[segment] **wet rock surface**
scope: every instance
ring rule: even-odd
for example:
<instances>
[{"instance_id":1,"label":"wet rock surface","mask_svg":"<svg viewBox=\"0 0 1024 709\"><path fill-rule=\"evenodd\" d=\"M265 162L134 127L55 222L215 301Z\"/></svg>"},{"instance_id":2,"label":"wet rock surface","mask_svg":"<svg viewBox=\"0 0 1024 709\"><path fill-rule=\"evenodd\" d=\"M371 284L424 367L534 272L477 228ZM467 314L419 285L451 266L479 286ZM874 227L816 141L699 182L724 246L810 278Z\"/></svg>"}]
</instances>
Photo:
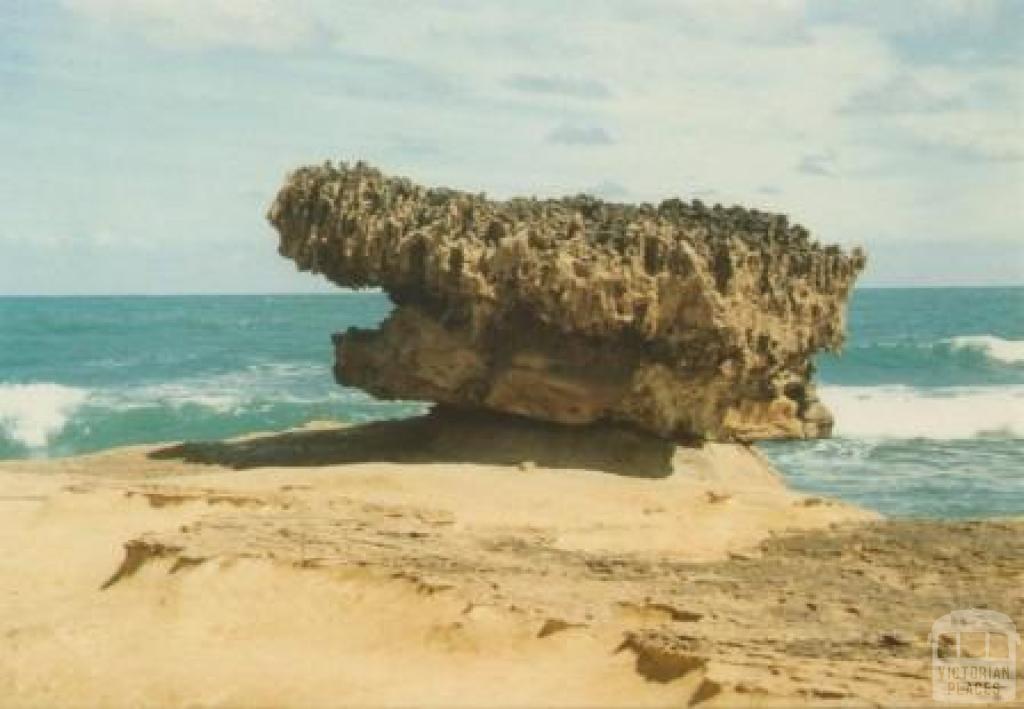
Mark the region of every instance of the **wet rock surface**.
<instances>
[{"instance_id":1,"label":"wet rock surface","mask_svg":"<svg viewBox=\"0 0 1024 709\"><path fill-rule=\"evenodd\" d=\"M833 420L813 392L811 357L818 350L838 350L844 339L846 298L865 262L864 253L819 245L783 215L676 200L637 205L610 204L585 196L554 200L516 199L501 202L454 190L427 188L364 165L326 165L297 169L282 188L267 216L280 234L280 253L305 270L322 274L343 287L382 287L398 307L378 330L353 329L335 336L337 380L384 398L427 400L471 410L486 409L566 424L619 420L669 439L747 440L828 436Z\"/></svg>"}]
</instances>

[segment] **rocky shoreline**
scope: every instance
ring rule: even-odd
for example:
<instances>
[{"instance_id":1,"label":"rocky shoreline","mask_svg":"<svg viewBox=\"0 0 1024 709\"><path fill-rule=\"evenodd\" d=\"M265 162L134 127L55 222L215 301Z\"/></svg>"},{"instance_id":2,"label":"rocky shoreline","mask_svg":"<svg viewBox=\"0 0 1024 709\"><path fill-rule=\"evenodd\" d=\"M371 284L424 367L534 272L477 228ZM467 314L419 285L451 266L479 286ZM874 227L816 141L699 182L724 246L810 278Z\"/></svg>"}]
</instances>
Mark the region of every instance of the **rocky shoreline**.
<instances>
[{"instance_id":1,"label":"rocky shoreline","mask_svg":"<svg viewBox=\"0 0 1024 709\"><path fill-rule=\"evenodd\" d=\"M656 206L607 204L591 198L487 200L484 196L420 186L362 164L301 168L291 175L269 211L285 257L344 286L382 286L397 307L378 330L352 329L335 337L337 380L379 396L434 402L426 416L349 426L330 423L230 440L133 447L66 459L0 462L0 704L132 707L257 706L842 706L927 704L931 699L931 623L954 609L987 608L1024 618L1024 520L960 522L885 520L869 510L791 490L750 440L828 436L833 420L814 394L812 355L843 345L846 299L866 257L819 244L781 215L668 200Z\"/></svg>"}]
</instances>

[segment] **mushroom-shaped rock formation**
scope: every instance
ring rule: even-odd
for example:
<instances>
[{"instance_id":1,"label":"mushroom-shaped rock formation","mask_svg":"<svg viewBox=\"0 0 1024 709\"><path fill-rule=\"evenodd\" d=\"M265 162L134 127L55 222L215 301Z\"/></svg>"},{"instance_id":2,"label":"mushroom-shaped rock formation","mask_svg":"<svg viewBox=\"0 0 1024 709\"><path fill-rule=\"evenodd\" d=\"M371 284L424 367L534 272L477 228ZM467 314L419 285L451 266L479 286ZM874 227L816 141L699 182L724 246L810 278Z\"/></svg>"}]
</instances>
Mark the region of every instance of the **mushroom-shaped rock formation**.
<instances>
[{"instance_id":1,"label":"mushroom-shaped rock formation","mask_svg":"<svg viewBox=\"0 0 1024 709\"><path fill-rule=\"evenodd\" d=\"M363 163L326 165L295 170L280 191L267 217L280 233L280 254L344 287L382 286L397 307L378 330L351 329L335 337L337 380L384 398L427 400L464 409L486 409L566 424L584 424L601 420L629 423L659 436L682 441L820 437L829 435L833 419L814 394L811 356L819 350L838 350L844 339L846 298L866 259L859 249L848 255L835 246L821 246L783 215L669 199L656 206L606 203L587 196L499 201L459 191L420 186L405 178L390 177Z\"/></svg>"}]
</instances>

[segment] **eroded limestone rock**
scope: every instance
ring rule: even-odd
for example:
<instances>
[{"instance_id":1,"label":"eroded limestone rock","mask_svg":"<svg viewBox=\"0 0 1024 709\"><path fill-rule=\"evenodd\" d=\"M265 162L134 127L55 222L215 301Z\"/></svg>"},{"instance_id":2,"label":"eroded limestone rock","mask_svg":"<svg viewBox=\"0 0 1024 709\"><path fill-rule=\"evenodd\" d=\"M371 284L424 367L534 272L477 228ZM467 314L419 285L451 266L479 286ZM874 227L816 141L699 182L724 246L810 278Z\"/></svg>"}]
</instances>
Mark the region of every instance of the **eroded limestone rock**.
<instances>
[{"instance_id":1,"label":"eroded limestone rock","mask_svg":"<svg viewBox=\"0 0 1024 709\"><path fill-rule=\"evenodd\" d=\"M666 438L728 440L827 436L833 419L813 393L811 356L820 349L837 350L844 339L846 298L866 259L859 249L848 255L835 246L821 246L783 215L669 199L656 206L611 204L584 196L556 200L514 199L502 202L454 190L425 188L403 178L389 177L366 164L328 165L300 168L289 177L267 215L281 236L279 253L345 287L382 286L398 307L379 330L352 329L335 337L338 381L381 397L427 400L469 409L483 408L572 425L604 420L628 422Z\"/></svg>"}]
</instances>

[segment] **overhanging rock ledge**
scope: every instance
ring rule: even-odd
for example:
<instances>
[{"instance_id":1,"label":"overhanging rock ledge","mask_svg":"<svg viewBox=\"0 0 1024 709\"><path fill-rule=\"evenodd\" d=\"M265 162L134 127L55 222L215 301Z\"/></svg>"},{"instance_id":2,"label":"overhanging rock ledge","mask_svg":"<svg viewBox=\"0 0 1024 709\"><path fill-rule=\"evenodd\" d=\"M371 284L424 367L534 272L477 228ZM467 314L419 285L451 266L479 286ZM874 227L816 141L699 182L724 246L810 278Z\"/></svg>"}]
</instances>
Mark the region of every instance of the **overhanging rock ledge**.
<instances>
[{"instance_id":1,"label":"overhanging rock ledge","mask_svg":"<svg viewBox=\"0 0 1024 709\"><path fill-rule=\"evenodd\" d=\"M486 409L566 424L617 420L673 440L742 440L824 437L831 433L832 417L815 395L811 357L819 350L839 350L844 339L846 300L866 257L858 248L848 255L836 246L821 246L783 215L669 199L656 206L606 203L587 196L499 201L450 189L422 187L405 178L391 177L364 163L300 167L288 177L267 216L280 235L280 254L344 287L382 286L397 307L378 330L351 329L335 338L337 380L384 398L427 400L464 409Z\"/></svg>"}]
</instances>

